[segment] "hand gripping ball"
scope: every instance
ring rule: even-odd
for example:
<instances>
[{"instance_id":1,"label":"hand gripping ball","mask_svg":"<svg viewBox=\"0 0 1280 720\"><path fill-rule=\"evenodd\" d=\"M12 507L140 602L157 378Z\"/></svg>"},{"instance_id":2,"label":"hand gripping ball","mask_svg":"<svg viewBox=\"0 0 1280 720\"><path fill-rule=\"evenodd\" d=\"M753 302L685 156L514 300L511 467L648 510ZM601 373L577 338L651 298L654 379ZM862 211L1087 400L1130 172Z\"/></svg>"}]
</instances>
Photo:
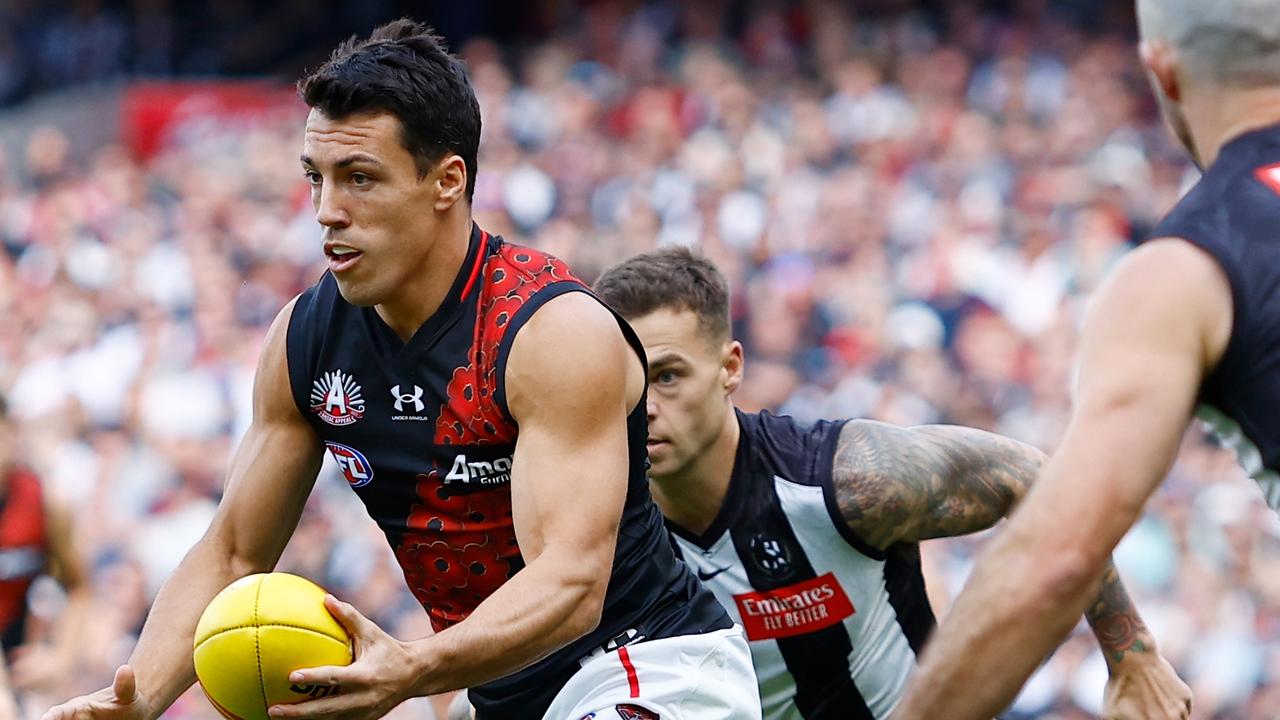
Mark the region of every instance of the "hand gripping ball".
<instances>
[{"instance_id":1,"label":"hand gripping ball","mask_svg":"<svg viewBox=\"0 0 1280 720\"><path fill-rule=\"evenodd\" d=\"M323 605L325 590L306 579L286 573L255 574L235 581L213 598L199 620L194 639L194 666L203 690L216 709L229 720L267 720L267 710L271 705L299 702L333 695L339 688L319 685L295 685L287 677L296 669L324 666L343 666L352 663L351 643L347 632Z\"/></svg>"}]
</instances>

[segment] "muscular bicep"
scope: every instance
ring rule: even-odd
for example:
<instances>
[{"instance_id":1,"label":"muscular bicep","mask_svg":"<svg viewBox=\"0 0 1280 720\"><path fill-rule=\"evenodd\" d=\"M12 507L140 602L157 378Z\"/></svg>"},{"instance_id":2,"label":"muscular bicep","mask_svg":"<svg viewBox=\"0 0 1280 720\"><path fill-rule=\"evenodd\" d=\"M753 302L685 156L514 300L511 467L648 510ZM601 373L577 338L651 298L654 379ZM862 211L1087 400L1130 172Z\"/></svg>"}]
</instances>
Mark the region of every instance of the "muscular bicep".
<instances>
[{"instance_id":1,"label":"muscular bicep","mask_svg":"<svg viewBox=\"0 0 1280 720\"><path fill-rule=\"evenodd\" d=\"M966 534L988 528L1007 514L1037 473L1044 457L1040 451L1011 439L975 429L955 426L927 426L907 428L857 419L844 425L833 462L833 483L839 508L850 529L870 544L882 550L895 543Z\"/></svg>"},{"instance_id":2,"label":"muscular bicep","mask_svg":"<svg viewBox=\"0 0 1280 720\"><path fill-rule=\"evenodd\" d=\"M513 342L506 373L508 405L519 428L512 473L513 518L520 547L527 560L536 558L551 544L585 554L586 565L608 572L627 486L629 459L626 419L630 408L638 399L643 379L637 356L628 348L613 317L591 297L572 292L549 301L527 323Z\"/></svg>"},{"instance_id":3,"label":"muscular bicep","mask_svg":"<svg viewBox=\"0 0 1280 720\"><path fill-rule=\"evenodd\" d=\"M1206 370L1218 361L1229 337L1232 310L1230 288L1220 269L1208 256L1185 242L1170 240L1143 247L1126 259L1100 291L1086 318L1081 347L1079 373L1072 417L1061 444L1046 470L1046 479L1054 484L1046 494L1045 507L1056 505L1059 512L1082 519L1075 529L1089 547L1110 548L1126 531L1171 464L1191 414Z\"/></svg>"},{"instance_id":4,"label":"muscular bicep","mask_svg":"<svg viewBox=\"0 0 1280 720\"><path fill-rule=\"evenodd\" d=\"M247 572L266 570L273 567L296 526L321 464L323 448L318 437L297 409L291 394L286 352L287 327L293 306L291 302L279 315L268 332L255 377L253 396L253 418L232 459L222 500L210 532L211 538L227 547L234 562L242 563Z\"/></svg>"}]
</instances>

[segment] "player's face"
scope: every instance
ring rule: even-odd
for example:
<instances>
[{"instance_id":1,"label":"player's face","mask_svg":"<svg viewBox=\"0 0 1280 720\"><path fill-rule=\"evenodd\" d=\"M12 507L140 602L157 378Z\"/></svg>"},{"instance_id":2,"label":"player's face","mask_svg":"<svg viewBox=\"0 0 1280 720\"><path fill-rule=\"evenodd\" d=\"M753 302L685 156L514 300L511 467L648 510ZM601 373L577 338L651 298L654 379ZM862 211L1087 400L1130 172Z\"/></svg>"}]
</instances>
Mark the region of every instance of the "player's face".
<instances>
[{"instance_id":1,"label":"player's face","mask_svg":"<svg viewBox=\"0 0 1280 720\"><path fill-rule=\"evenodd\" d=\"M413 156L401 142L401 123L393 114L382 112L358 114L334 120L313 108L306 122L302 158L303 169L309 182L317 220L323 227L324 250L342 296L354 305L369 306L386 302L424 270L424 265L443 221L437 214L440 202L439 166L421 177Z\"/></svg>"},{"instance_id":2,"label":"player's face","mask_svg":"<svg viewBox=\"0 0 1280 720\"><path fill-rule=\"evenodd\" d=\"M658 480L681 473L699 459L716 440L724 426L727 398L741 381L742 353L740 343L711 340L702 329L694 311L663 308L630 321L642 341L648 360L648 403L650 476Z\"/></svg>"}]
</instances>

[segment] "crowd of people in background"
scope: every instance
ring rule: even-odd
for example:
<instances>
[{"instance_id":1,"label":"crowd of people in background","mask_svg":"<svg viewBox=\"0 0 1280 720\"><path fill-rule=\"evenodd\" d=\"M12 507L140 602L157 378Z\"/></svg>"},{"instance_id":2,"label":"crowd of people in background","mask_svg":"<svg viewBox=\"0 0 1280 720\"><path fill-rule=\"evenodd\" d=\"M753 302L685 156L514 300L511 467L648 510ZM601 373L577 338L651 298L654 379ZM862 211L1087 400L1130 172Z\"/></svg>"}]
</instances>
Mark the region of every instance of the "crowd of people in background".
<instances>
[{"instance_id":1,"label":"crowd of people in background","mask_svg":"<svg viewBox=\"0 0 1280 720\"><path fill-rule=\"evenodd\" d=\"M735 335L746 343L747 369L738 405L790 413L802 419L855 416L906 424L946 422L991 429L1051 450L1066 422L1078 320L1091 291L1115 261L1171 206L1194 173L1161 124L1135 56L1131 18L1098 29L1025 2L1002 14L959 3L943 17L910 9L866 16L834 3L758 3L730 35L713 14L666 3L589 3L574 23L519 52L480 37L462 44L485 120L473 211L484 229L558 255L589 283L608 264L663 243L697 245L727 273L733 292ZM96 607L75 667L17 677L25 716L36 717L50 702L103 686L128 654L157 586L206 527L217 503L230 452L249 419L250 380L265 329L280 307L324 271L320 235L298 160L303 108L296 118L184 139L145 161L116 146L79 159L53 127L33 132L23 151L0 157L0 385L21 428L22 456L76 512L76 541L89 566ZM1196 718L1272 718L1280 697L1280 524L1228 454L1192 430L1166 484L1116 555L1122 574L1163 648L1196 693ZM337 472L325 471L279 568L314 578L401 638L428 633L425 615L405 589L383 540ZM1089 639L1080 633L1065 644L1029 684L1009 717L1068 720L1097 716L1106 669ZM981 538L928 543L930 578L940 607L962 585ZM54 583L42 581L32 590L30 646L47 642L65 601ZM172 717L217 717L196 692L170 710ZM7 72L0 40L0 85Z\"/></svg>"}]
</instances>

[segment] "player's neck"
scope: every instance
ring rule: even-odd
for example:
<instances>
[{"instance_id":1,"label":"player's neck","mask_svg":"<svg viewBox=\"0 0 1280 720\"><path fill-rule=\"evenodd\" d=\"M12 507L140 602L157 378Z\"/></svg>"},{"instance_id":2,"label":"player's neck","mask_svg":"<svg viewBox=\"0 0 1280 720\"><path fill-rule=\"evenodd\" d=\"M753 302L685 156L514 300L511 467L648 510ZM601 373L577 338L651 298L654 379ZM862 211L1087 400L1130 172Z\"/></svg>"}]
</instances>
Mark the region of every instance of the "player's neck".
<instances>
[{"instance_id":1,"label":"player's neck","mask_svg":"<svg viewBox=\"0 0 1280 720\"><path fill-rule=\"evenodd\" d=\"M1193 127L1202 164L1206 168L1216 160L1221 148L1237 137L1250 131L1280 124L1280 87L1267 86L1261 87L1223 91L1216 97L1203 103L1207 108L1202 118L1189 117Z\"/></svg>"},{"instance_id":2,"label":"player's neck","mask_svg":"<svg viewBox=\"0 0 1280 720\"><path fill-rule=\"evenodd\" d=\"M377 314L396 334L403 342L407 342L416 332L442 305L459 272L467 254L471 235L472 221L468 212L455 212L443 224L441 233L425 258L420 272L413 274L411 280L397 290L393 298L376 306Z\"/></svg>"},{"instance_id":3,"label":"player's neck","mask_svg":"<svg viewBox=\"0 0 1280 720\"><path fill-rule=\"evenodd\" d=\"M726 402L726 412L720 432L708 448L682 472L660 480L655 478L651 484L653 497L665 516L682 528L696 534L704 533L714 521L723 505L732 477L741 431L733 405Z\"/></svg>"}]
</instances>

